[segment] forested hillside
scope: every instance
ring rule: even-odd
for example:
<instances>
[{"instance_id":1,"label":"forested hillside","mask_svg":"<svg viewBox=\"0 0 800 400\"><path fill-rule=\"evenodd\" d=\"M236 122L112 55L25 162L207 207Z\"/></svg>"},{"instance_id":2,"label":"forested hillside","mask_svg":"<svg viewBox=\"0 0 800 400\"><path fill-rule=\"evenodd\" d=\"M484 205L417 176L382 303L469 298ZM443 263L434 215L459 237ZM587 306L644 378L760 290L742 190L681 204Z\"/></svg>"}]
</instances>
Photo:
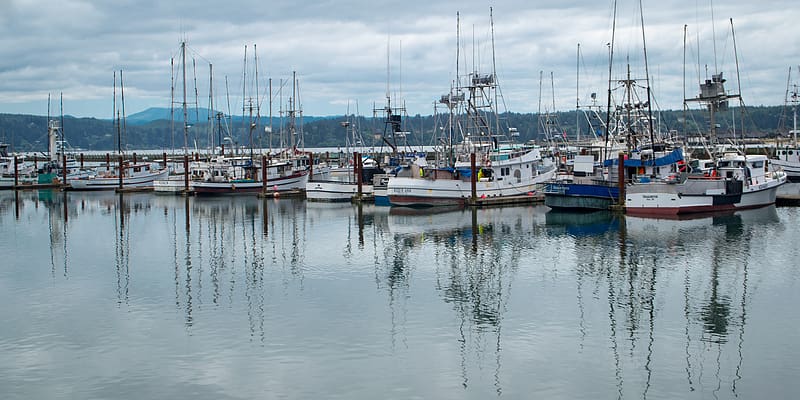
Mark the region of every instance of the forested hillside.
<instances>
[{"instance_id":1,"label":"forested hillside","mask_svg":"<svg viewBox=\"0 0 800 400\"><path fill-rule=\"evenodd\" d=\"M63 131L66 139L72 147L88 150L115 150L120 137L123 148L133 149L166 149L183 147L184 135L181 123L162 119L153 121L139 120L118 126L111 121L92 118L63 117ZM235 118L218 127L217 121L193 123L189 129L188 141L191 148L206 148L210 140L217 144L224 138L243 146L268 147L279 147L281 142L290 143L289 135L281 134L281 120L273 118L272 133L265 132L270 120L263 118L253 129L240 118ZM592 132L603 132L600 123L605 117L589 118L585 112L568 111L549 115L506 113L501 115L501 129L516 128L519 133L518 141L545 141L543 121L548 120L551 130L574 140L579 129L583 139ZM735 134L740 137L743 131L749 137L773 137L779 134L786 135L791 127L791 111L781 106L748 107L743 115L734 108L717 116L718 131L722 136ZM0 141L10 144L13 151L46 151L47 139L47 118L43 116L0 114ZM306 117L298 127L306 147L331 147L344 146L346 133L341 123L346 117ZM694 110L689 112L677 111L654 112L654 118L662 131L674 131L681 135L696 136L706 131L709 123L707 113ZM406 139L410 145L430 145L435 143L434 133L445 123L445 116L416 116L405 117L403 131L411 132ZM365 145L379 142L385 127L384 120L360 117L355 120Z\"/></svg>"}]
</instances>

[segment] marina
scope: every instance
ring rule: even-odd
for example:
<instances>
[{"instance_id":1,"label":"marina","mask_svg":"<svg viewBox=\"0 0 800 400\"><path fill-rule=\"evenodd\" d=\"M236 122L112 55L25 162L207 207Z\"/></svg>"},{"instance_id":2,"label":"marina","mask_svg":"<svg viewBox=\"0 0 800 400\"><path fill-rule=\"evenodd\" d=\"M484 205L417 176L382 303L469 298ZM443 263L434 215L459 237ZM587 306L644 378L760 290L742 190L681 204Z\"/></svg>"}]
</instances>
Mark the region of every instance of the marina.
<instances>
[{"instance_id":1,"label":"marina","mask_svg":"<svg viewBox=\"0 0 800 400\"><path fill-rule=\"evenodd\" d=\"M421 209L240 196L203 197L159 196L148 193L38 191L0 191L0 250L7 260L0 267L0 319L0 389L8 399L190 397L197 398L413 398L422 393L440 398L528 397L532 392L547 398L788 398L797 392L798 325L798 249L790 244L799 233L798 208L770 207L681 220L632 217L604 211L583 214L556 212L540 204L509 207Z\"/></svg>"},{"instance_id":2,"label":"marina","mask_svg":"<svg viewBox=\"0 0 800 400\"><path fill-rule=\"evenodd\" d=\"M495 12L494 6L420 3L391 8L376 2L280 4L209 15L198 4L45 4L13 1L1 30L14 46L0 49L0 255L0 400L135 399L241 400L246 399L789 399L800 393L800 269L800 149L797 138L798 81L790 34L793 5L687 4L612 2L600 13L596 4L519 3Z\"/></svg>"}]
</instances>

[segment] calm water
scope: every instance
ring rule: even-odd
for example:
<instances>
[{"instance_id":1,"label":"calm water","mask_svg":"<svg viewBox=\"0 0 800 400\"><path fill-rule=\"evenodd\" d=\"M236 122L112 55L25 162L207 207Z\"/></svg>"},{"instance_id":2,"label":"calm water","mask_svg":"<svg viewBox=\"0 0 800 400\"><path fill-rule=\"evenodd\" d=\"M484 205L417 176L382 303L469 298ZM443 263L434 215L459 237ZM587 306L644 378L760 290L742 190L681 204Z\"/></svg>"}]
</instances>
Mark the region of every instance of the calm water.
<instances>
[{"instance_id":1,"label":"calm water","mask_svg":"<svg viewBox=\"0 0 800 400\"><path fill-rule=\"evenodd\" d=\"M549 399L676 398L793 398L800 389L800 275L798 271L800 224L798 209L773 207L726 216L674 221L616 217L605 213L583 215L553 214L545 206L420 213L403 210L245 197L205 198L161 197L149 194L41 192L0 193L0 391L2 399L276 399L545 398Z\"/></svg>"}]
</instances>

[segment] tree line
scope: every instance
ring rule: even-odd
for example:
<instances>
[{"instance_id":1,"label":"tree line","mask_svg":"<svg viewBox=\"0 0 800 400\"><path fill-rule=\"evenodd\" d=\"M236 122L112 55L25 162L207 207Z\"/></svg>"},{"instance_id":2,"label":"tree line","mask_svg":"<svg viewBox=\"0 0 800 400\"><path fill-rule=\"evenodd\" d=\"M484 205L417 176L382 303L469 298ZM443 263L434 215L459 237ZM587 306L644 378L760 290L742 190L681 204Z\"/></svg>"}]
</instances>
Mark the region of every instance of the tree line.
<instances>
[{"instance_id":1,"label":"tree line","mask_svg":"<svg viewBox=\"0 0 800 400\"><path fill-rule=\"evenodd\" d=\"M56 119L62 127L64 138L73 149L114 151L119 147L126 149L182 149L186 140L190 148L206 149L221 142L244 147L277 148L293 143L307 147L345 147L348 132L342 123L346 118L358 128L363 146L380 145L391 129L382 118L346 116L306 118L307 122L297 121L294 136L290 135L287 121L273 123L272 130L265 129L270 123L265 117L253 125L243 123L241 117L230 120L220 126L219 121L199 122L191 125L185 137L182 123L163 120L132 124L93 118L66 117ZM605 111L600 109L599 117L591 118L585 110L573 110L544 115L533 113L504 113L499 116L501 130L516 129L518 141L544 143L548 136L545 131L554 132L569 140L574 140L580 132L582 138L604 135L603 122ZM715 116L719 136L771 137L786 136L791 128L791 111L782 106L750 106L742 114L736 106ZM8 143L10 151L23 152L47 152L48 117L17 114L0 114L0 142ZM672 132L680 137L703 135L709 128L709 114L702 110L671 110L652 113L654 124L662 132ZM410 146L425 146L437 144L446 116L403 116L402 131L407 133L404 140Z\"/></svg>"}]
</instances>

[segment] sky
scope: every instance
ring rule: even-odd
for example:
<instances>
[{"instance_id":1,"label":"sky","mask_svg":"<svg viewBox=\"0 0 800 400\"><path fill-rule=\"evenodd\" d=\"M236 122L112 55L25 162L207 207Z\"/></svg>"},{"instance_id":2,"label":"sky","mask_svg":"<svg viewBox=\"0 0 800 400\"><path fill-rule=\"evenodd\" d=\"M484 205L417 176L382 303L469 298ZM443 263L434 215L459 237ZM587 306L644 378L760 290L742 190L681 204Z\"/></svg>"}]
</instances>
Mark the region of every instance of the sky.
<instances>
[{"instance_id":1,"label":"sky","mask_svg":"<svg viewBox=\"0 0 800 400\"><path fill-rule=\"evenodd\" d=\"M180 43L187 42L187 104L206 108L212 98L215 110L241 115L245 98L254 98L262 115L278 116L293 96L306 117L357 113L368 117L386 104L387 90L394 105L403 105L409 115L433 115L436 101L469 72L496 73L500 89L498 110L522 113L572 110L591 103L591 93L597 93L597 104L604 104L608 87L609 55L613 47L612 79L616 82L628 73L643 87L649 75L653 103L660 109L681 109L684 98L698 95L698 81L723 71L728 92L741 94L746 105L784 105L790 66L793 80L799 75L800 45L794 24L800 21L800 8L788 0L769 1L767 6L750 0L708 1L567 1L513 0L499 2L406 0L398 3L352 0L322 1L237 1L229 5L218 1L86 0L0 0L0 113L47 115L50 95L50 115L66 115L111 119L123 103L125 116L153 107L181 107L183 100ZM292 96L293 71L297 95Z\"/></svg>"}]
</instances>

